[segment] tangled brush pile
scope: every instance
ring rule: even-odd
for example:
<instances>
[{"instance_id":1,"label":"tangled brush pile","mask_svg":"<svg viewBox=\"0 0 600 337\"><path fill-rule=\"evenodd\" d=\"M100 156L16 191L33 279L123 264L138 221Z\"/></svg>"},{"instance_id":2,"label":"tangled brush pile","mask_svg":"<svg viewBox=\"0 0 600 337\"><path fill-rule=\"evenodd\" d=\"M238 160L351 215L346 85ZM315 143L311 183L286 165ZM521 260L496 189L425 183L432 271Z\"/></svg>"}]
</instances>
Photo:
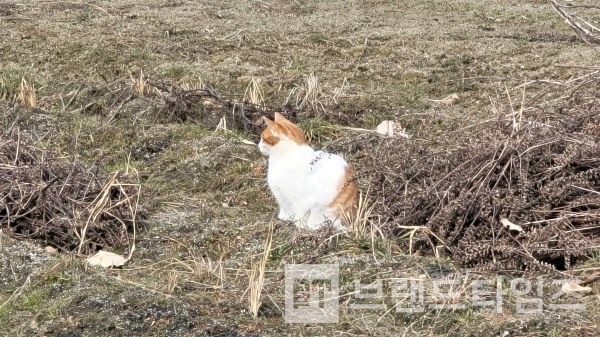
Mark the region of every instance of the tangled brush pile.
<instances>
[{"instance_id":1,"label":"tangled brush pile","mask_svg":"<svg viewBox=\"0 0 600 337\"><path fill-rule=\"evenodd\" d=\"M596 89L598 77L576 85L575 90L554 100L523 109L530 117L528 122L504 122L500 120L477 131L447 132L440 139L453 139L451 146L409 139L387 138L374 134L362 135L353 139L332 144L328 150L345 152L355 164L358 180L378 202L374 212L390 235L397 237L407 233L407 227L425 226L430 230L422 232L414 247L435 253L442 245L459 264L479 270L569 269L575 257L582 256L600 248L600 111Z\"/></svg>"},{"instance_id":2,"label":"tangled brush pile","mask_svg":"<svg viewBox=\"0 0 600 337\"><path fill-rule=\"evenodd\" d=\"M88 254L103 248L114 247L128 247L130 243L128 231L135 225L141 214L137 211L140 191L139 185L132 183L127 176L117 173L105 177L78 160L68 162L52 153L35 147L32 140L19 130L0 135L0 227L4 234L15 238L40 240L63 251L76 251L81 254Z\"/></svg>"}]
</instances>

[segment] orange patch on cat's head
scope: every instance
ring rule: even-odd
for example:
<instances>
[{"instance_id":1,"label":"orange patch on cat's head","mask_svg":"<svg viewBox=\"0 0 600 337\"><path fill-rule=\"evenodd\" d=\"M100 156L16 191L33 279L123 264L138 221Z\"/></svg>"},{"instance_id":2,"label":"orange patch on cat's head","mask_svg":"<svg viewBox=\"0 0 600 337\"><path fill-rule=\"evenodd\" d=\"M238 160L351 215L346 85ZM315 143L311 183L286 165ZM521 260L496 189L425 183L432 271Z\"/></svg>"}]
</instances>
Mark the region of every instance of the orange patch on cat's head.
<instances>
[{"instance_id":1,"label":"orange patch on cat's head","mask_svg":"<svg viewBox=\"0 0 600 337\"><path fill-rule=\"evenodd\" d=\"M263 116L263 121L267 124L267 128L262 132L261 137L264 142L271 146L275 145L281 140L281 136L300 145L306 144L304 136L301 130L293 123L288 120L282 115L276 112L275 115L275 120L273 121Z\"/></svg>"}]
</instances>

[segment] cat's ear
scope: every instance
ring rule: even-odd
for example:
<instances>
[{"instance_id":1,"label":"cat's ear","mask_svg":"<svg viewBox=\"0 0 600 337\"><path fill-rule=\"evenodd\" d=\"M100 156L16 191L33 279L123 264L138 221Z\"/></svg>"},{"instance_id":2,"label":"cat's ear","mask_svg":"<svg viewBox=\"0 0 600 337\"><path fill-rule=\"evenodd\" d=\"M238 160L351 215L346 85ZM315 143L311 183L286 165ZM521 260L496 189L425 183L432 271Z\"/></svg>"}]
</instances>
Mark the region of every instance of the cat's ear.
<instances>
[{"instance_id":1,"label":"cat's ear","mask_svg":"<svg viewBox=\"0 0 600 337\"><path fill-rule=\"evenodd\" d=\"M268 128L269 127L274 128L276 122L275 122L271 120L265 116L263 116L262 119L262 124L266 124Z\"/></svg>"},{"instance_id":2,"label":"cat's ear","mask_svg":"<svg viewBox=\"0 0 600 337\"><path fill-rule=\"evenodd\" d=\"M277 112L275 112L274 117L275 123L280 123L286 121L288 121L283 115Z\"/></svg>"}]
</instances>

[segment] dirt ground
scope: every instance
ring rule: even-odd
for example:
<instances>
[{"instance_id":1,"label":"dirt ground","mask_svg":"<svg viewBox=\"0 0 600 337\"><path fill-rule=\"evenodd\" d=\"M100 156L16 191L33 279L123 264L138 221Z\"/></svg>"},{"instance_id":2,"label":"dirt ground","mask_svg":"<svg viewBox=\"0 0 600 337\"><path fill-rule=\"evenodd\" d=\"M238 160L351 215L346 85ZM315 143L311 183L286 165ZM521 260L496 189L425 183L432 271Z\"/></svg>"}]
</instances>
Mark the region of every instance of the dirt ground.
<instances>
[{"instance_id":1,"label":"dirt ground","mask_svg":"<svg viewBox=\"0 0 600 337\"><path fill-rule=\"evenodd\" d=\"M516 101L563 81L589 74L589 69L567 66L598 66L599 54L579 39L546 1L489 0L323 1L296 0L276 1L36 1L0 2L0 124L3 132L17 127L33 137L38 145L68 160L77 156L105 173L120 169L142 184L142 200L148 215L140 228L132 261L122 268L104 269L90 267L75 253L47 253L48 242L17 240L0 233L0 336L572 336L596 336L600 322L600 287L593 283L591 293L580 299L562 299L555 303L583 305L578 309L550 310L551 297L545 295L543 312L523 314L516 311L517 295L508 291L503 309L473 306L469 298L471 281L504 279L504 290L518 277L531 280L534 293L541 282L549 291L555 274L512 271L483 273L469 271L449 259L401 250L395 241L359 236L336 236L326 231L309 233L297 230L291 223L276 222L271 252L267 261L262 302L256 320L248 310L249 280L253 266L261 257L276 204L266 188L265 160L253 144L259 136L231 119L230 111L207 103L190 109L171 109L151 91L133 95L139 76L189 89L208 84L227 99L256 102L268 111L292 111L315 148L354 136L356 128L371 130L383 120L394 119L414 138L427 139L447 130L457 131L510 110L507 91ZM284 266L293 263L339 263L340 272L340 314L338 324L286 324L282 313L285 306ZM418 313L397 313L387 282L381 309L353 310L355 279L363 284L396 278L413 279L424 277L428 297L434 280L462 280L459 290L461 309L428 309ZM35 87L37 96L36 109L15 106L24 79ZM591 273L600 267L600 250L572 266L575 271ZM599 9L574 7L569 10L597 23L600 19ZM456 93L460 100L451 106L438 101ZM595 0L568 2L574 5L595 5ZM127 247L104 247L120 254ZM218 129L222 116L229 124Z\"/></svg>"}]
</instances>

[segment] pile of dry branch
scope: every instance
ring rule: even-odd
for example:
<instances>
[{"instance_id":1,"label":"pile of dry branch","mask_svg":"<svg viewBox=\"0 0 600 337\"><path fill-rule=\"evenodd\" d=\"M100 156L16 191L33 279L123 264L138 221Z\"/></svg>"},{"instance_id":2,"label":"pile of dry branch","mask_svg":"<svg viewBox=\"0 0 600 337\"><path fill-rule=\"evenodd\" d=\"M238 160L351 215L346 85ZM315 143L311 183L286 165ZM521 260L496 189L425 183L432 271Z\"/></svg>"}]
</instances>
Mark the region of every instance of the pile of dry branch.
<instances>
[{"instance_id":1,"label":"pile of dry branch","mask_svg":"<svg viewBox=\"0 0 600 337\"><path fill-rule=\"evenodd\" d=\"M88 254L103 248L116 247L128 248L130 242L128 232L135 226L138 213L139 185L130 183L126 176L116 173L109 176L104 176L78 160L68 162L52 153L35 147L25 133L14 131L7 135L0 135L0 228L4 234L15 238L40 240L62 251L76 251L82 254Z\"/></svg>"},{"instance_id":2,"label":"pile of dry branch","mask_svg":"<svg viewBox=\"0 0 600 337\"><path fill-rule=\"evenodd\" d=\"M184 88L178 84L154 80L140 73L140 77L134 80L129 90L130 95L144 100L153 106L155 119L162 122L183 121L193 121L212 129L224 123L231 129L235 128L254 133L260 132L258 126L254 122L266 112L266 107L244 101L239 103L232 99L226 99L208 85L201 84L199 88Z\"/></svg>"},{"instance_id":3,"label":"pile of dry branch","mask_svg":"<svg viewBox=\"0 0 600 337\"><path fill-rule=\"evenodd\" d=\"M359 181L378 202L374 212L390 234L396 237L404 237L419 226L426 226L427 230L420 230L419 240L412 242L413 248L434 253L447 250L460 264L482 270L529 269L552 268L569 269L573 258L587 254L600 247L600 139L599 76L597 71L587 76L541 92L515 112L475 128L441 134L439 140L457 145L450 146L420 140L382 137L374 134L365 135L333 145L330 150L348 153L356 168ZM549 101L544 97L558 97ZM517 226L507 226L509 222Z\"/></svg>"}]
</instances>

